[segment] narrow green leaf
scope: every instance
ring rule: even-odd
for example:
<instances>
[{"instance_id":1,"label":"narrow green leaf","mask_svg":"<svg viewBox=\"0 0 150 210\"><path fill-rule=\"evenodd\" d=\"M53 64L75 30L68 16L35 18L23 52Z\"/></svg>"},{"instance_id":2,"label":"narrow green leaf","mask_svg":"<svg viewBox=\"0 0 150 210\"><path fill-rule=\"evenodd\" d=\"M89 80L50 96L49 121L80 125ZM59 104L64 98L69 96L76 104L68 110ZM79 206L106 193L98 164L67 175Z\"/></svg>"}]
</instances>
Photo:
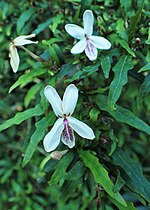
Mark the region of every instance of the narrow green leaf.
<instances>
[{"instance_id":1,"label":"narrow green leaf","mask_svg":"<svg viewBox=\"0 0 150 210\"><path fill-rule=\"evenodd\" d=\"M126 201L127 205L126 207L122 205L114 199L110 197L110 200L117 206L119 210L137 210L136 206L135 208L134 205L132 202L127 202Z\"/></svg>"},{"instance_id":2,"label":"narrow green leaf","mask_svg":"<svg viewBox=\"0 0 150 210\"><path fill-rule=\"evenodd\" d=\"M118 39L118 41L123 48L131 55L134 57L135 57L135 54L131 49L126 41L121 39Z\"/></svg>"},{"instance_id":3,"label":"narrow green leaf","mask_svg":"<svg viewBox=\"0 0 150 210\"><path fill-rule=\"evenodd\" d=\"M31 71L30 71L23 75L19 77L19 79L10 87L9 92L9 93L17 87L19 86L23 87L34 80L35 78L46 73L47 70L45 69L40 68L42 69L34 69Z\"/></svg>"},{"instance_id":4,"label":"narrow green leaf","mask_svg":"<svg viewBox=\"0 0 150 210\"><path fill-rule=\"evenodd\" d=\"M65 180L75 181L76 180L83 176L84 172L85 172L85 168L83 163L80 161L76 162L75 164L66 175L65 178Z\"/></svg>"},{"instance_id":5,"label":"narrow green leaf","mask_svg":"<svg viewBox=\"0 0 150 210\"><path fill-rule=\"evenodd\" d=\"M68 153L62 157L62 158L57 165L55 171L52 176L50 182L49 180L49 185L57 184L60 180L65 179L66 174L67 174L66 170L71 162L72 162L74 155L74 154L70 152L71 153Z\"/></svg>"},{"instance_id":6,"label":"narrow green leaf","mask_svg":"<svg viewBox=\"0 0 150 210\"><path fill-rule=\"evenodd\" d=\"M41 32L45 30L51 23L52 22L52 18L50 18L48 19L42 23L38 25L38 27L32 32L35 33L37 35Z\"/></svg>"},{"instance_id":7,"label":"narrow green leaf","mask_svg":"<svg viewBox=\"0 0 150 210\"><path fill-rule=\"evenodd\" d=\"M121 167L122 171L121 170L121 175L123 178L127 186L134 192L135 192L139 194L149 202L150 202L150 183L143 175L142 169L141 169L140 165L130 158L124 151L119 148L117 148L113 154L112 156L114 165Z\"/></svg>"},{"instance_id":8,"label":"narrow green leaf","mask_svg":"<svg viewBox=\"0 0 150 210\"><path fill-rule=\"evenodd\" d=\"M134 37L137 27L138 29L138 24L141 18L141 16L144 4L144 0L142 0L142 4L141 7L133 17L132 15L131 21L129 27L129 38L130 36L129 40L130 40Z\"/></svg>"},{"instance_id":9,"label":"narrow green leaf","mask_svg":"<svg viewBox=\"0 0 150 210\"><path fill-rule=\"evenodd\" d=\"M114 109L114 106L116 102L119 98L120 97L123 86L127 83L127 76L128 70L132 69L133 68L132 59L131 61L131 56L123 55L119 60L115 66L114 66L112 70L114 71L115 75L113 80L110 85L110 89L108 99L108 103L110 107Z\"/></svg>"},{"instance_id":10,"label":"narrow green leaf","mask_svg":"<svg viewBox=\"0 0 150 210\"><path fill-rule=\"evenodd\" d=\"M145 80L142 84L139 90L138 96L137 99L138 108L140 108L145 96L150 92L150 74L146 76L145 79Z\"/></svg>"},{"instance_id":11,"label":"narrow green leaf","mask_svg":"<svg viewBox=\"0 0 150 210\"><path fill-rule=\"evenodd\" d=\"M32 157L35 150L39 142L44 138L45 132L48 126L49 126L53 125L55 118L55 116L52 111L51 113L50 111L49 115L48 115L39 121L35 124L36 128L36 129L32 136L31 137L29 144L25 152L24 158L22 163L22 167L25 167L28 163Z\"/></svg>"},{"instance_id":12,"label":"narrow green leaf","mask_svg":"<svg viewBox=\"0 0 150 210\"><path fill-rule=\"evenodd\" d=\"M84 163L91 171L94 177L95 181L101 185L110 196L116 200L121 204L124 206L127 206L125 201L122 197L119 192L114 193L113 188L114 186L110 178L109 178L107 170L99 163L98 158L97 158L88 151L81 151L80 149L79 154L82 159Z\"/></svg>"},{"instance_id":13,"label":"narrow green leaf","mask_svg":"<svg viewBox=\"0 0 150 210\"><path fill-rule=\"evenodd\" d=\"M115 137L114 133L112 129L108 132L110 133L108 134L111 140L112 140L111 149L109 155L111 156L113 153L115 151L118 140L116 136Z\"/></svg>"},{"instance_id":14,"label":"narrow green leaf","mask_svg":"<svg viewBox=\"0 0 150 210\"><path fill-rule=\"evenodd\" d=\"M105 55L101 55L100 61L101 59L101 65L104 75L106 79L109 77L109 73L111 68L111 57L107 55L103 56Z\"/></svg>"},{"instance_id":15,"label":"narrow green leaf","mask_svg":"<svg viewBox=\"0 0 150 210\"><path fill-rule=\"evenodd\" d=\"M35 96L35 94L39 91L42 86L42 84L36 84L32 86L28 91L24 99L24 103L25 107L29 107L28 106L30 102Z\"/></svg>"},{"instance_id":16,"label":"narrow green leaf","mask_svg":"<svg viewBox=\"0 0 150 210\"><path fill-rule=\"evenodd\" d=\"M22 29L27 21L28 21L35 12L35 11L31 6L30 8L22 13L17 22L17 33L20 34Z\"/></svg>"},{"instance_id":17,"label":"narrow green leaf","mask_svg":"<svg viewBox=\"0 0 150 210\"><path fill-rule=\"evenodd\" d=\"M42 110L40 105L36 105L35 107L27 110L26 111L17 113L14 117L6 121L2 124L0 126L0 131L2 131L12 126L13 125L17 125L30 118L34 116L41 116L39 115L43 114L43 110Z\"/></svg>"},{"instance_id":18,"label":"narrow green leaf","mask_svg":"<svg viewBox=\"0 0 150 210\"><path fill-rule=\"evenodd\" d=\"M145 71L150 71L150 62L146 64L146 65L139 69L138 73Z\"/></svg>"},{"instance_id":19,"label":"narrow green leaf","mask_svg":"<svg viewBox=\"0 0 150 210\"><path fill-rule=\"evenodd\" d=\"M129 110L116 105L116 109L114 110L113 110L108 106L107 101L107 97L100 95L96 97L96 100L97 104L100 109L105 111L107 112L115 118L118 122L122 122L127 124L135 128L145 132L150 135L150 126L136 116L130 111Z\"/></svg>"}]
</instances>

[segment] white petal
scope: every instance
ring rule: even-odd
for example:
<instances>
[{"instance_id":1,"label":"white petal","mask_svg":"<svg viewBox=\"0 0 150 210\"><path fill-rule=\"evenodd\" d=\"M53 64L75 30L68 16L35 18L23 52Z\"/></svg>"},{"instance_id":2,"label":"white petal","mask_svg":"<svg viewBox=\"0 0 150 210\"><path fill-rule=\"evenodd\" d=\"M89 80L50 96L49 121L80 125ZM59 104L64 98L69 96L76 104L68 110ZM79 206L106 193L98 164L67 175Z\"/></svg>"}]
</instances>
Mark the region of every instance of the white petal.
<instances>
[{"instance_id":1,"label":"white petal","mask_svg":"<svg viewBox=\"0 0 150 210\"><path fill-rule=\"evenodd\" d=\"M78 90L75 85L71 84L66 88L63 98L63 103L62 101L63 106L63 110L64 114L69 114L70 112L70 116L72 114L75 108L78 98Z\"/></svg>"},{"instance_id":2,"label":"white petal","mask_svg":"<svg viewBox=\"0 0 150 210\"><path fill-rule=\"evenodd\" d=\"M57 115L61 116L63 115L62 108L62 102L60 97L57 92L52 86L48 85L49 86L46 86L44 90L44 94L47 99L51 105L56 116L59 116Z\"/></svg>"},{"instance_id":3,"label":"white petal","mask_svg":"<svg viewBox=\"0 0 150 210\"><path fill-rule=\"evenodd\" d=\"M11 43L9 46L9 51L10 63L14 73L16 73L18 69L20 60L19 57L17 50L17 48Z\"/></svg>"},{"instance_id":4,"label":"white petal","mask_svg":"<svg viewBox=\"0 0 150 210\"><path fill-rule=\"evenodd\" d=\"M67 24L66 26L65 24L65 29L67 32L69 34L73 37L77 39L84 39L85 37L85 33L84 29L77 25L73 24Z\"/></svg>"},{"instance_id":5,"label":"white petal","mask_svg":"<svg viewBox=\"0 0 150 210\"><path fill-rule=\"evenodd\" d=\"M30 34L32 35L28 35L20 36L14 39L13 42L15 46L20 46L28 44L36 44L39 42L37 41L26 40L29 38L35 37L35 34Z\"/></svg>"},{"instance_id":6,"label":"white petal","mask_svg":"<svg viewBox=\"0 0 150 210\"><path fill-rule=\"evenodd\" d=\"M85 53L89 59L90 60L92 61L97 59L97 56L98 52L96 48L91 42L92 41L88 40L87 43L85 50Z\"/></svg>"},{"instance_id":7,"label":"white petal","mask_svg":"<svg viewBox=\"0 0 150 210\"><path fill-rule=\"evenodd\" d=\"M94 18L93 14L91 10L86 10L83 15L84 30L86 34L88 37L92 35L93 31L93 28Z\"/></svg>"},{"instance_id":8,"label":"white petal","mask_svg":"<svg viewBox=\"0 0 150 210\"><path fill-rule=\"evenodd\" d=\"M63 123L63 119L61 118L57 120L51 130L45 137L43 142L44 146L44 150L45 148L46 152L50 152L54 150L58 145L60 141L61 134L63 130L64 126Z\"/></svg>"},{"instance_id":9,"label":"white petal","mask_svg":"<svg viewBox=\"0 0 150 210\"><path fill-rule=\"evenodd\" d=\"M96 48L101 49L107 49L105 50L110 49L111 45L111 43L106 39L102 37L96 36L93 36L89 37L89 38L91 42Z\"/></svg>"},{"instance_id":10,"label":"white petal","mask_svg":"<svg viewBox=\"0 0 150 210\"><path fill-rule=\"evenodd\" d=\"M81 40L75 45L74 46L71 50L71 53L74 54L78 54L83 52L84 51L87 44L87 43L86 39L82 39L84 40Z\"/></svg>"},{"instance_id":11,"label":"white petal","mask_svg":"<svg viewBox=\"0 0 150 210\"><path fill-rule=\"evenodd\" d=\"M73 129L74 130L82 137L87 139L91 139L91 140L95 138L95 136L92 129L87 125L84 123L80 121L75 118L72 117L68 117L68 120L70 125Z\"/></svg>"}]
</instances>

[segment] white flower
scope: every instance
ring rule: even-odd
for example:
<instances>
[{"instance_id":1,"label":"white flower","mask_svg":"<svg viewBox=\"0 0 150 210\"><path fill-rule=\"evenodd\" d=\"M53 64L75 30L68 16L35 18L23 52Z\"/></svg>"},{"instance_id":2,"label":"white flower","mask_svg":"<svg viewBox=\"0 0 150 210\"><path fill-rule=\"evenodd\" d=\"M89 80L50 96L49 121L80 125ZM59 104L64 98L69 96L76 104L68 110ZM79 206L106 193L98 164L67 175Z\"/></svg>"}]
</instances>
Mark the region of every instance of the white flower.
<instances>
[{"instance_id":1,"label":"white flower","mask_svg":"<svg viewBox=\"0 0 150 210\"><path fill-rule=\"evenodd\" d=\"M75 146L75 142L74 131L75 131L82 137L87 139L91 139L91 140L95 138L95 136L92 129L84 123L78 120L71 116L75 108L77 102L78 96L78 90L75 85L72 84L68 86L67 87L63 96L63 100L62 101L56 90L51 86L46 86L44 90L44 94L47 99L50 103L56 116L59 118L55 123L50 132L45 136L44 141L44 147L47 152L53 151L58 145L60 141L60 140L66 145L70 148L71 148Z\"/></svg>"},{"instance_id":2,"label":"white flower","mask_svg":"<svg viewBox=\"0 0 150 210\"><path fill-rule=\"evenodd\" d=\"M38 41L34 41L28 40L28 38L32 38L36 36L35 34L33 34L29 35L19 36L13 40L12 41L9 46L9 51L10 63L14 73L16 73L18 69L20 60L19 57L17 50L17 47L22 46L27 44L31 44L34 43L34 44L38 43Z\"/></svg>"},{"instance_id":3,"label":"white flower","mask_svg":"<svg viewBox=\"0 0 150 210\"><path fill-rule=\"evenodd\" d=\"M93 36L93 28L94 18L93 14L91 10L86 10L83 15L83 22L84 28L81 28L80 26L73 24L69 24L65 25L65 28L68 33L73 37L80 40L71 50L72 55L73 54L77 54L82 53L85 49L85 53L89 59L90 61L96 60L98 52L97 49L103 49L105 50L110 49L111 45L111 43L106 39L102 37L98 36Z\"/></svg>"}]
</instances>

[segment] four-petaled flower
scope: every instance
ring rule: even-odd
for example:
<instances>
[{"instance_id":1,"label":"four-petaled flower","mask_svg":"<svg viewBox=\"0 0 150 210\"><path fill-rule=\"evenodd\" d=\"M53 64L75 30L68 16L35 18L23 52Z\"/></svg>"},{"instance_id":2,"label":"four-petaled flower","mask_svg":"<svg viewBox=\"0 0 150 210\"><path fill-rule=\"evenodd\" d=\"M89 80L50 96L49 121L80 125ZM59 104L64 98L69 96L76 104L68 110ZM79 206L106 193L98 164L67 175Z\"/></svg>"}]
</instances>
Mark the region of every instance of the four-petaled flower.
<instances>
[{"instance_id":1,"label":"four-petaled flower","mask_svg":"<svg viewBox=\"0 0 150 210\"><path fill-rule=\"evenodd\" d=\"M28 40L28 38L32 38L36 36L35 34L30 34L32 35L27 35L19 36L13 40L12 41L9 46L9 51L10 63L14 73L16 73L18 69L20 60L19 57L17 50L17 46L18 47L28 44L33 44L31 43L37 44L38 42L39 41L34 41Z\"/></svg>"},{"instance_id":2,"label":"four-petaled flower","mask_svg":"<svg viewBox=\"0 0 150 210\"><path fill-rule=\"evenodd\" d=\"M72 55L73 54L77 54L82 53L85 49L85 53L89 59L90 60L92 61L96 59L98 53L97 48L99 49L103 49L105 50L110 49L111 45L111 43L106 39L102 37L98 36L93 36L93 28L94 18L93 14L91 10L86 10L83 15L83 21L84 29L77 25L73 24L69 24L65 25L65 28L68 33L73 37L80 40L71 50Z\"/></svg>"},{"instance_id":3,"label":"four-petaled flower","mask_svg":"<svg viewBox=\"0 0 150 210\"><path fill-rule=\"evenodd\" d=\"M95 138L95 136L92 129L87 125L71 116L75 108L77 102L78 96L78 90L75 85L71 84L66 88L62 101L56 90L51 86L46 86L44 90L44 94L47 99L50 103L56 116L59 118L55 123L50 132L45 136L44 141L44 147L47 152L53 151L58 145L60 141L60 140L66 145L70 148L74 147L75 146L75 142L74 131L78 133L81 137L88 139L92 139L91 140Z\"/></svg>"}]
</instances>

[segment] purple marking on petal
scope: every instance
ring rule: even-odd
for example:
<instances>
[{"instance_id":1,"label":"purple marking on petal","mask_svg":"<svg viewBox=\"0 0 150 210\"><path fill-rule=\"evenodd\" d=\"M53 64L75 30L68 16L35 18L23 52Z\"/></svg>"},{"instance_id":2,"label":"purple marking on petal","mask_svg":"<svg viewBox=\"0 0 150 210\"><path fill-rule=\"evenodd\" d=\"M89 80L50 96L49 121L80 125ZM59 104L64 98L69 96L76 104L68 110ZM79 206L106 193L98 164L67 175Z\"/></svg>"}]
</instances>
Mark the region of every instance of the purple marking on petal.
<instances>
[{"instance_id":1,"label":"purple marking on petal","mask_svg":"<svg viewBox=\"0 0 150 210\"><path fill-rule=\"evenodd\" d=\"M91 56L94 52L94 47L92 43L91 43L89 39L87 39L87 46L86 46L89 52L90 55L91 53Z\"/></svg>"},{"instance_id":2,"label":"purple marking on petal","mask_svg":"<svg viewBox=\"0 0 150 210\"><path fill-rule=\"evenodd\" d=\"M73 130L69 125L69 123L67 119L65 118L63 122L64 126L64 130L62 132L62 137L66 143L70 141L74 141L74 134Z\"/></svg>"}]
</instances>

